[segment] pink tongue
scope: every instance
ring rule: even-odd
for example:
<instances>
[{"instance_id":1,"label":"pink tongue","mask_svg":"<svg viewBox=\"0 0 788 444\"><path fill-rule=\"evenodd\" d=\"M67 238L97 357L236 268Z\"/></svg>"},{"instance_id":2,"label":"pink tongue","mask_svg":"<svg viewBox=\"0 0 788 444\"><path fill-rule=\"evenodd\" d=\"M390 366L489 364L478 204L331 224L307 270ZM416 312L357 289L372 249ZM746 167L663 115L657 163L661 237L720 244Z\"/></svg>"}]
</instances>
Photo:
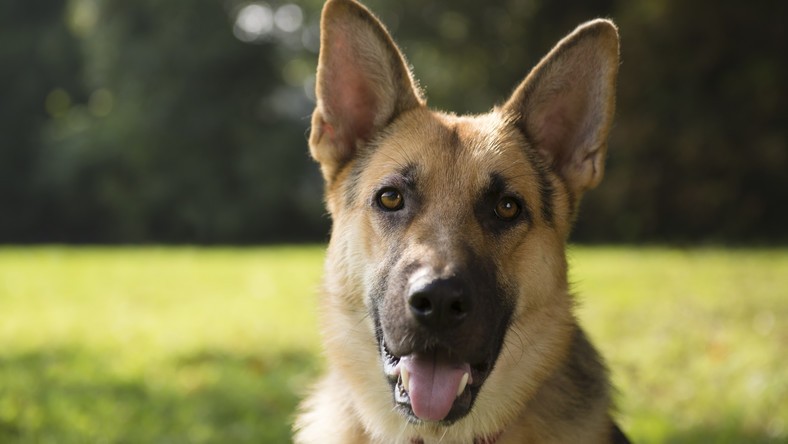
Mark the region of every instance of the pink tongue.
<instances>
[{"instance_id":1,"label":"pink tongue","mask_svg":"<svg viewBox=\"0 0 788 444\"><path fill-rule=\"evenodd\" d=\"M408 391L413 411L416 416L423 420L432 421L440 421L447 416L456 398L456 393L464 373L471 373L469 364L450 361L447 356L435 352L426 355L416 354L402 357L400 363L409 373L409 387Z\"/></svg>"}]
</instances>

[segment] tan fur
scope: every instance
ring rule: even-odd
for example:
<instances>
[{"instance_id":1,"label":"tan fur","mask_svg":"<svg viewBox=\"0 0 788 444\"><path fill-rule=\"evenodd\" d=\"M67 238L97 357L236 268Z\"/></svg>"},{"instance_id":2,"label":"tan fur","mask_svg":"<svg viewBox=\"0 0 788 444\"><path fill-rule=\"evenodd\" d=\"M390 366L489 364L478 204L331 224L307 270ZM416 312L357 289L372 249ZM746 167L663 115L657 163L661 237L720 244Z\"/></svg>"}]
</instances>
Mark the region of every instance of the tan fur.
<instances>
[{"instance_id":1,"label":"tan fur","mask_svg":"<svg viewBox=\"0 0 788 444\"><path fill-rule=\"evenodd\" d=\"M618 59L618 36L613 23L599 20L587 23L565 38L528 76L505 105L481 116L459 116L428 110L399 50L380 23L362 6L351 0L329 0L324 9L317 87L318 104L313 116L310 148L326 179L326 201L334 223L328 251L320 310L328 371L303 403L295 425L297 443L407 443L414 442L471 443L482 438L497 437L497 443L557 442L608 442L611 434L610 402L606 370L577 325L568 288L565 245L581 194L601 181L607 134L614 111L613 95ZM511 318L498 358L467 416L450 425L428 422L414 425L394 409L391 388L383 376L380 351L376 343L370 295L390 266L394 249L398 255L397 263L425 263L437 273L453 268L470 251L492 264L500 285L516 293ZM502 172L531 209L530 219L493 237L478 220L476 195L488 184L491 172ZM422 204L406 227L387 228L370 202L382 180L409 165L418 166ZM582 387L577 368L599 391L575 395L571 387ZM551 190L546 204L544 188Z\"/></svg>"}]
</instances>

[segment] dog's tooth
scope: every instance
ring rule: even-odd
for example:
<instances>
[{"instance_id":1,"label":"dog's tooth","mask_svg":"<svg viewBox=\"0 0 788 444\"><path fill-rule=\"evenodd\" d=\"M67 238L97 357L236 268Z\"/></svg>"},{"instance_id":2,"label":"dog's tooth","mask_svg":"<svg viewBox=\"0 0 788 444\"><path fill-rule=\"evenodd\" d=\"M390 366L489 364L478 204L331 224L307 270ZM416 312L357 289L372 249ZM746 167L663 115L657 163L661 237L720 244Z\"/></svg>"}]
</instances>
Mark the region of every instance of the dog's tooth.
<instances>
[{"instance_id":1,"label":"dog's tooth","mask_svg":"<svg viewBox=\"0 0 788 444\"><path fill-rule=\"evenodd\" d=\"M459 397L464 391L466 387L467 383L469 379L469 373L465 372L463 376L458 387L457 394L456 392L456 397Z\"/></svg>"},{"instance_id":2,"label":"dog's tooth","mask_svg":"<svg viewBox=\"0 0 788 444\"><path fill-rule=\"evenodd\" d=\"M404 367L401 368L402 387L405 391L409 393L409 375L408 370Z\"/></svg>"}]
</instances>

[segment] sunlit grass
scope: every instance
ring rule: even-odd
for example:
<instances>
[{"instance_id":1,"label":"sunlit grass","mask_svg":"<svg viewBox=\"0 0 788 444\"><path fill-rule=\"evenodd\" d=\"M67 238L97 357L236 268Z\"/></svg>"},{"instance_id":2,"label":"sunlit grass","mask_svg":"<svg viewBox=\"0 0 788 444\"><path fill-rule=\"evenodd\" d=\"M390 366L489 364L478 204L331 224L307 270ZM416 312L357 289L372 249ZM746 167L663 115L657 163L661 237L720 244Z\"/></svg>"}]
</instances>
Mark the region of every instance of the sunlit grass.
<instances>
[{"instance_id":1,"label":"sunlit grass","mask_svg":"<svg viewBox=\"0 0 788 444\"><path fill-rule=\"evenodd\" d=\"M322 264L321 248L279 248L242 250L154 249L94 249L40 248L0 251L0 442L288 442L288 424L298 395L316 372L317 354L314 302Z\"/></svg>"},{"instance_id":2,"label":"sunlit grass","mask_svg":"<svg viewBox=\"0 0 788 444\"><path fill-rule=\"evenodd\" d=\"M289 442L289 425L297 400L321 367L315 311L323 255L321 247L236 249L150 248L40 248L0 249L0 442L265 442ZM785 345L788 341L788 250L693 250L583 247L570 250L571 278L579 296L581 320L608 360L619 390L620 422L635 442L784 442L788 437L788 377Z\"/></svg>"},{"instance_id":3,"label":"sunlit grass","mask_svg":"<svg viewBox=\"0 0 788 444\"><path fill-rule=\"evenodd\" d=\"M723 443L784 442L788 435L788 378L787 363L788 328L784 322L788 315L788 253L784 250L682 250L622 248L596 249L580 248L571 253L575 288L581 296L580 316L610 363L618 390L622 424L640 442L672 442Z\"/></svg>"}]
</instances>

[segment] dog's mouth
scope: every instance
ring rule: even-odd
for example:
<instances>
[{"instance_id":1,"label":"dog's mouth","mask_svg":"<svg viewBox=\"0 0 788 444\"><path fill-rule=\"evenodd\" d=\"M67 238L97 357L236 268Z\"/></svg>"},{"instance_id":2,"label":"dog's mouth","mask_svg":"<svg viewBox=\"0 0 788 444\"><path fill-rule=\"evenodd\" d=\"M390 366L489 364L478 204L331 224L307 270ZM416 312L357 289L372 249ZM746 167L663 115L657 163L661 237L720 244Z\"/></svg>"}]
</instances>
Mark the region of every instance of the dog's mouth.
<instances>
[{"instance_id":1,"label":"dog's mouth","mask_svg":"<svg viewBox=\"0 0 788 444\"><path fill-rule=\"evenodd\" d=\"M384 371L393 391L396 407L412 422L417 423L425 421L451 424L468 414L481 387L492 367L492 362L470 363L458 358L447 349L435 348L418 351L402 356L396 356L387 347L384 340L380 340L380 345Z\"/></svg>"}]
</instances>

